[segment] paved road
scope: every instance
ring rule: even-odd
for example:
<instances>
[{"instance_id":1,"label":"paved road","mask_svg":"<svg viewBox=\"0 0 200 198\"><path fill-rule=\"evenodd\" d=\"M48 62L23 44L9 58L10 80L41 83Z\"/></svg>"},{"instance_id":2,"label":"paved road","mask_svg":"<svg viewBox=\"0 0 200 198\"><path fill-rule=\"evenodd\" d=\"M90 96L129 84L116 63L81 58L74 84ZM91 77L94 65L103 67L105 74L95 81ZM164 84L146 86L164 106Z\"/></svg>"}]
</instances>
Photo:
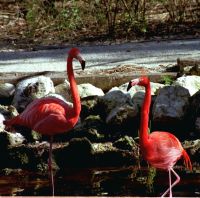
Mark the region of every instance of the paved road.
<instances>
[{"instance_id":1,"label":"paved road","mask_svg":"<svg viewBox=\"0 0 200 198\"><path fill-rule=\"evenodd\" d=\"M200 58L200 39L192 39L188 40L180 40L168 41L154 42L156 41L148 42L135 42L123 44L107 45L79 46L79 47L87 62L87 69L106 68L115 67L122 64L131 64L148 67L156 67L160 65L164 65L175 64L178 57L181 58L191 57L194 58ZM44 50L34 51L0 52L0 72L6 72L15 71L22 72L45 71L64 71L66 68L66 57L67 51L71 48L58 49ZM75 69L77 69L80 67L77 67L78 63L74 61Z\"/></svg>"}]
</instances>

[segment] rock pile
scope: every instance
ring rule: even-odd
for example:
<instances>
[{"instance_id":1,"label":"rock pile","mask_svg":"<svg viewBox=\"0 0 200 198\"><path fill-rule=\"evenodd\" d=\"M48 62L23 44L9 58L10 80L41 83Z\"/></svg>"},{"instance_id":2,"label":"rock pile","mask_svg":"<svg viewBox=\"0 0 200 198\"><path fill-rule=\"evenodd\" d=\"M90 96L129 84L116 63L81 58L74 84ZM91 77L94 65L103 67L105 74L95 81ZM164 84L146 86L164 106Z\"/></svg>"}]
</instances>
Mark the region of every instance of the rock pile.
<instances>
[{"instance_id":1,"label":"rock pile","mask_svg":"<svg viewBox=\"0 0 200 198\"><path fill-rule=\"evenodd\" d=\"M92 167L133 165L139 162L138 132L140 117L140 110L144 95L144 89L138 86L134 86L127 92L127 83L118 87L114 87L106 93L102 90L90 84L81 84L77 86L81 96L82 109L79 121L73 130L63 134L55 136L53 149L54 159L54 168L62 170L67 167ZM48 148L47 137L41 135L34 131L21 127L15 127L15 133L8 132L4 127L3 121L12 117L23 111L29 103L38 98L49 96L58 97L62 99L66 102L71 102L71 98L69 84L66 79L65 82L54 87L52 80L48 77L42 76L36 76L20 81L17 85L5 84L0 84L0 148L0 152L3 160L1 164L1 169L6 168L21 168L40 171L47 169L48 153ZM152 82L151 87L153 99L151 104L150 123L150 131L160 130L164 131L168 131L174 134L183 142L185 147L191 155L191 159L199 163L199 157L200 125L200 76L185 76L176 79L171 85L166 85Z\"/></svg>"}]
</instances>

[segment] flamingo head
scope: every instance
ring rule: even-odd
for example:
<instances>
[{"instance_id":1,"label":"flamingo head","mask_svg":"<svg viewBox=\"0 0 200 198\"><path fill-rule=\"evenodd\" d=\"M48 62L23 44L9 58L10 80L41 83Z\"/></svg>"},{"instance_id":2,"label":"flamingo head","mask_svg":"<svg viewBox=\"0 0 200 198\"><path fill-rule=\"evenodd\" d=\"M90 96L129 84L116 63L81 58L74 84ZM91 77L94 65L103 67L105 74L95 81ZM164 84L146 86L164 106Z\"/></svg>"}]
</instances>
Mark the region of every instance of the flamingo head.
<instances>
[{"instance_id":1,"label":"flamingo head","mask_svg":"<svg viewBox=\"0 0 200 198\"><path fill-rule=\"evenodd\" d=\"M127 90L128 91L129 91L131 87L136 85L145 86L149 84L150 82L149 78L145 76L146 77L142 77L135 79L131 80L128 85Z\"/></svg>"},{"instance_id":2,"label":"flamingo head","mask_svg":"<svg viewBox=\"0 0 200 198\"><path fill-rule=\"evenodd\" d=\"M70 55L68 56L76 59L80 62L82 69L83 71L85 68L85 61L81 54L80 55L80 50L77 48L73 48L67 53Z\"/></svg>"}]
</instances>

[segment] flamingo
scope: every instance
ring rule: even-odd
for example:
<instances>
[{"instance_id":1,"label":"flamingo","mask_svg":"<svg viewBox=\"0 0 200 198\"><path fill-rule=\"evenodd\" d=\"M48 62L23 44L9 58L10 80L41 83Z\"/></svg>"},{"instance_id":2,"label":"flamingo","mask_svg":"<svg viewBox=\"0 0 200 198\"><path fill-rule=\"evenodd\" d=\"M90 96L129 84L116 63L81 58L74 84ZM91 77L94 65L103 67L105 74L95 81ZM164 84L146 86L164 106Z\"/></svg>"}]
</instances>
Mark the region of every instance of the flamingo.
<instances>
[{"instance_id":1,"label":"flamingo","mask_svg":"<svg viewBox=\"0 0 200 198\"><path fill-rule=\"evenodd\" d=\"M139 133L139 141L142 154L145 160L152 166L159 169L167 170L169 174L169 188L165 191L161 197L163 197L169 193L170 197L172 197L172 189L180 180L179 175L174 171L173 167L178 160L183 157L186 168L192 171L192 165L189 157L187 153L183 148L180 142L177 137L172 134L168 132L160 131L156 131L149 134L148 131L149 113L151 101L151 92L150 81L148 77L140 77L129 82L127 89L127 92L132 86L136 85L145 86L145 95L144 100L141 111L141 117ZM171 183L171 173L175 174L176 180L172 185Z\"/></svg>"},{"instance_id":2,"label":"flamingo","mask_svg":"<svg viewBox=\"0 0 200 198\"><path fill-rule=\"evenodd\" d=\"M70 130L74 127L78 120L81 109L81 105L80 98L77 87L73 71L73 67L72 63L74 58L78 60L81 64L83 71L85 67L85 61L81 55L79 49L73 48L68 52L67 65L67 73L70 85L73 103L73 106L71 106L67 103L60 99L53 97L48 97L36 99L26 107L26 109L19 115L11 119L4 121L4 125L8 128L17 125L25 126L34 130L44 135L50 136L49 155L49 159L48 163L51 183L52 187L52 193L54 196L54 182L52 170L52 149L53 137L54 135L66 132Z\"/></svg>"}]
</instances>

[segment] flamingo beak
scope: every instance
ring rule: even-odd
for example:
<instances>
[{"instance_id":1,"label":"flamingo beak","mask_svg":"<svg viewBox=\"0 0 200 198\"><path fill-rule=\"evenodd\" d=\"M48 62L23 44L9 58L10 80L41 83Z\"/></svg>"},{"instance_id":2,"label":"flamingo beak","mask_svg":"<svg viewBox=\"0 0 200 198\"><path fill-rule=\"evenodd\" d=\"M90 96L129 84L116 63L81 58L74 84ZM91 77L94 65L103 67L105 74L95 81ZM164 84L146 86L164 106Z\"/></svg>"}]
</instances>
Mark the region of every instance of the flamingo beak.
<instances>
[{"instance_id":1,"label":"flamingo beak","mask_svg":"<svg viewBox=\"0 0 200 198\"><path fill-rule=\"evenodd\" d=\"M83 71L85 69L85 65L86 61L84 60L82 60L81 65Z\"/></svg>"},{"instance_id":2,"label":"flamingo beak","mask_svg":"<svg viewBox=\"0 0 200 198\"><path fill-rule=\"evenodd\" d=\"M132 81L130 81L127 88L127 93L129 91L132 86Z\"/></svg>"},{"instance_id":3,"label":"flamingo beak","mask_svg":"<svg viewBox=\"0 0 200 198\"><path fill-rule=\"evenodd\" d=\"M133 79L135 80L130 81L127 88L127 91L129 91L132 86L137 85L139 84L140 80L138 79Z\"/></svg>"},{"instance_id":4,"label":"flamingo beak","mask_svg":"<svg viewBox=\"0 0 200 198\"><path fill-rule=\"evenodd\" d=\"M85 64L86 62L83 57L79 54L78 53L77 58L81 65L83 71L85 68Z\"/></svg>"}]
</instances>

